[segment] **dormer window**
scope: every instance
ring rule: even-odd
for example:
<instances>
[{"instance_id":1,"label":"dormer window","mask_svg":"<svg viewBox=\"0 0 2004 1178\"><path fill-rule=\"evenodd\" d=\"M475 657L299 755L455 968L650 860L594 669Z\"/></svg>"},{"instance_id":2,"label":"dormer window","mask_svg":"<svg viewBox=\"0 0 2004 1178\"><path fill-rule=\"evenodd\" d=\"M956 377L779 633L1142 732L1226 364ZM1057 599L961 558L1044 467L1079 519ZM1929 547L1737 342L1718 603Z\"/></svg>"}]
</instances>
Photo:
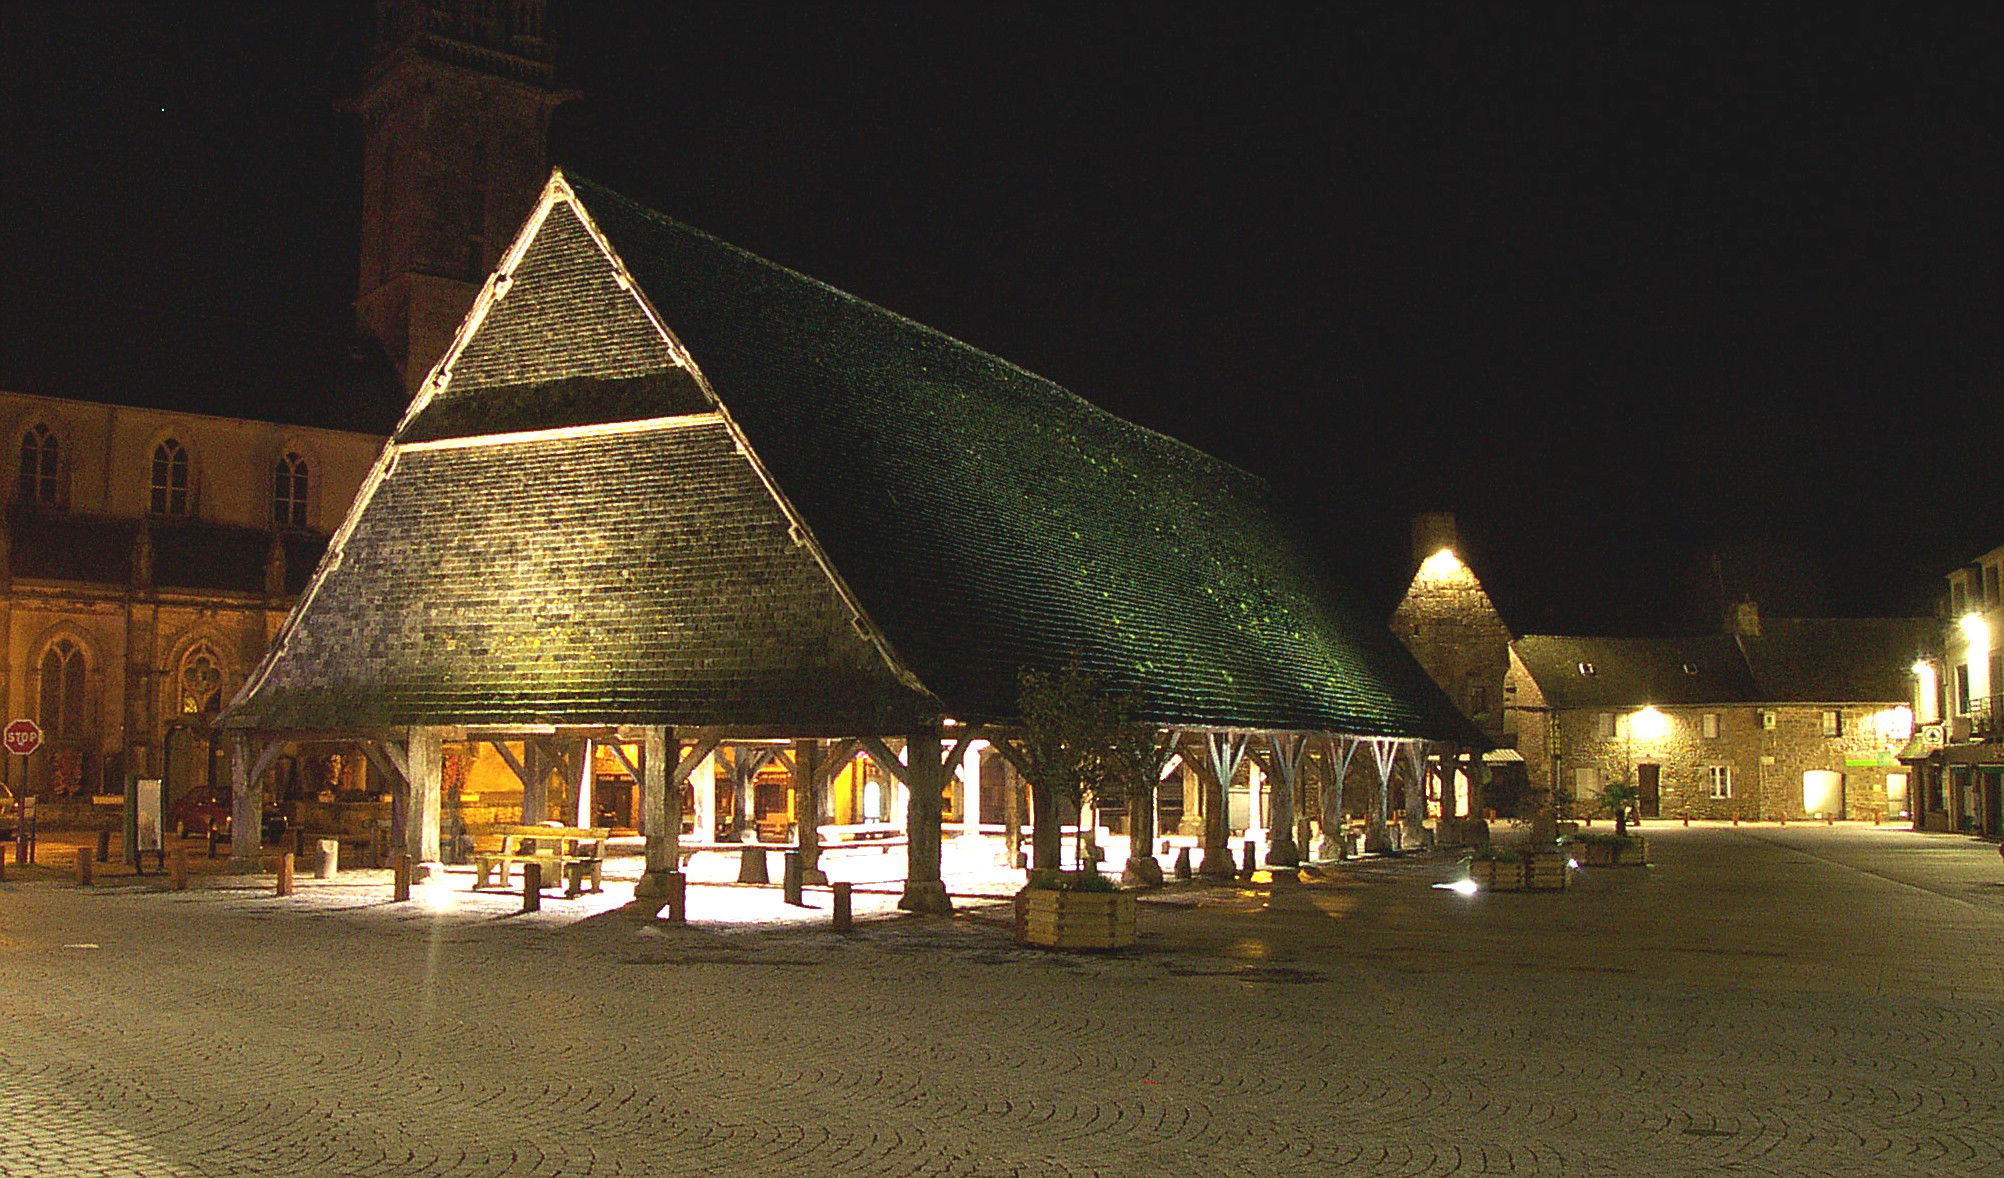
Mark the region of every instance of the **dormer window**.
<instances>
[{"instance_id":1,"label":"dormer window","mask_svg":"<svg viewBox=\"0 0 2004 1178\"><path fill-rule=\"evenodd\" d=\"M1690 662L1684 662L1681 666L1683 673L1688 676L1695 676L1699 674L1699 667L1696 663Z\"/></svg>"},{"instance_id":2,"label":"dormer window","mask_svg":"<svg viewBox=\"0 0 2004 1178\"><path fill-rule=\"evenodd\" d=\"M61 459L59 439L46 424L38 422L25 431L21 439L18 491L23 502L50 507L59 506L61 501Z\"/></svg>"},{"instance_id":3,"label":"dormer window","mask_svg":"<svg viewBox=\"0 0 2004 1178\"><path fill-rule=\"evenodd\" d=\"M1578 673L1583 676L1594 676L1598 673L1595 664L1587 661L1582 661L1577 664Z\"/></svg>"},{"instance_id":4,"label":"dormer window","mask_svg":"<svg viewBox=\"0 0 2004 1178\"><path fill-rule=\"evenodd\" d=\"M150 490L149 510L155 515L182 516L188 515L189 495L189 461L186 449L175 439L169 438L160 442L153 451Z\"/></svg>"}]
</instances>

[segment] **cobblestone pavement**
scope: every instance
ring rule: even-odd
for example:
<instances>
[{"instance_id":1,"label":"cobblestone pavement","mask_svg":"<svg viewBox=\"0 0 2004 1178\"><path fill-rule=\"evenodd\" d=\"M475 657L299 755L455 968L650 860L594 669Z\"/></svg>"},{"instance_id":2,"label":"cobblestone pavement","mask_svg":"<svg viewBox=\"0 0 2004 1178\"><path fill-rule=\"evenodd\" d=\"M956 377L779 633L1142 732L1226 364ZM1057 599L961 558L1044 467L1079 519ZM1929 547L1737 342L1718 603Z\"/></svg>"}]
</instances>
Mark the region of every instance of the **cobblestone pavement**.
<instances>
[{"instance_id":1,"label":"cobblestone pavement","mask_svg":"<svg viewBox=\"0 0 2004 1178\"><path fill-rule=\"evenodd\" d=\"M2004 869L1994 848L1952 836L1847 827L1651 828L1656 867L1589 870L1566 895L1460 895L1431 886L1460 875L1450 859L1368 862L1271 899L1264 887L1171 890L1143 910L1144 949L1103 958L1047 955L1011 945L1003 911L874 920L844 938L816 924L655 926L599 904L515 917L504 899L387 905L379 888L321 888L284 901L245 886L178 893L9 879L0 905L0 1175L898 1173L1090 1174L1450 1173L1995 1175L2004 1172Z\"/></svg>"}]
</instances>

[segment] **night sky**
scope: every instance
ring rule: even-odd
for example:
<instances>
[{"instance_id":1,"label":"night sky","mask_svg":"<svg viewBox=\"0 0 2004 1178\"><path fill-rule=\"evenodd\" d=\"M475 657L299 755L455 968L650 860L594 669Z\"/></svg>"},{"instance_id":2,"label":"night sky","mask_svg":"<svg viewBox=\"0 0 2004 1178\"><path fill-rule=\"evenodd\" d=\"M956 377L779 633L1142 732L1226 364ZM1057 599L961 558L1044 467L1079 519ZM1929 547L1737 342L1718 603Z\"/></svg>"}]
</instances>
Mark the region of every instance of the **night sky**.
<instances>
[{"instance_id":1,"label":"night sky","mask_svg":"<svg viewBox=\"0 0 2004 1178\"><path fill-rule=\"evenodd\" d=\"M1641 631L1712 626L1723 588L1779 613L1927 611L1945 570L2004 541L2000 432L1999 25L1986 6L1814 12L1815 23L1696 6L1305 6L586 4L552 2L565 82L586 95L558 114L555 159L694 224L1012 359L1118 413L1269 477L1365 590L1390 604L1409 569L1405 520L1418 509L1457 511L1469 554L1520 631ZM369 21L366 4L37 4L0 0L0 283L10 290L302 322L335 320L353 295L359 132L333 105L354 82Z\"/></svg>"}]
</instances>

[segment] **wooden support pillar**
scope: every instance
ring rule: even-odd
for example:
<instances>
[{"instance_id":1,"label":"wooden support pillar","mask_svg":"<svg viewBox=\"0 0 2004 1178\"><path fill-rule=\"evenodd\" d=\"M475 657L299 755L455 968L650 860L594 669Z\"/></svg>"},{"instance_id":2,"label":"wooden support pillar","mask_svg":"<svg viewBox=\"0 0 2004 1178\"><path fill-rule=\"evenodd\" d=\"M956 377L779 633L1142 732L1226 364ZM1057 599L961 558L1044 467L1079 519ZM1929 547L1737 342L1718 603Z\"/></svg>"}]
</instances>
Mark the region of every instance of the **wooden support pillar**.
<instances>
[{"instance_id":1,"label":"wooden support pillar","mask_svg":"<svg viewBox=\"0 0 2004 1178\"><path fill-rule=\"evenodd\" d=\"M1390 781L1392 769L1393 747L1388 740L1370 737L1370 749L1377 776L1377 787L1368 820L1365 836L1365 850L1380 853L1391 850L1389 827L1390 801Z\"/></svg>"},{"instance_id":2,"label":"wooden support pillar","mask_svg":"<svg viewBox=\"0 0 2004 1178\"><path fill-rule=\"evenodd\" d=\"M1398 746L1408 766L1409 786L1406 793L1402 847L1409 850L1423 846L1427 839L1425 796L1425 745L1417 741L1405 741Z\"/></svg>"},{"instance_id":3,"label":"wooden support pillar","mask_svg":"<svg viewBox=\"0 0 2004 1178\"><path fill-rule=\"evenodd\" d=\"M678 747L670 729L662 726L646 726L643 734L641 799L645 846L644 874L636 886L635 901L648 900L666 902L670 895L673 876L679 875L680 841L679 787L671 785L675 767L673 758Z\"/></svg>"},{"instance_id":4,"label":"wooden support pillar","mask_svg":"<svg viewBox=\"0 0 2004 1178\"><path fill-rule=\"evenodd\" d=\"M523 756L522 823L528 825L538 824L548 819L548 795L547 786L550 769L539 742L526 739L523 743Z\"/></svg>"},{"instance_id":5,"label":"wooden support pillar","mask_svg":"<svg viewBox=\"0 0 2004 1178\"><path fill-rule=\"evenodd\" d=\"M1483 776L1485 765L1479 753L1471 748L1463 751L1460 759L1468 785L1468 801L1467 816L1472 820L1485 820L1485 797Z\"/></svg>"},{"instance_id":6,"label":"wooden support pillar","mask_svg":"<svg viewBox=\"0 0 2004 1178\"><path fill-rule=\"evenodd\" d=\"M234 873L254 873L260 870L262 846L262 798L254 768L254 750L249 733L233 730L229 735L229 766L233 793L232 810L231 849L228 870Z\"/></svg>"},{"instance_id":7,"label":"wooden support pillar","mask_svg":"<svg viewBox=\"0 0 2004 1178\"><path fill-rule=\"evenodd\" d=\"M694 794L695 819L693 837L696 842L712 842L716 839L717 816L717 758L713 753L697 765L691 776Z\"/></svg>"},{"instance_id":8,"label":"wooden support pillar","mask_svg":"<svg viewBox=\"0 0 2004 1178\"><path fill-rule=\"evenodd\" d=\"M732 780L734 785L732 837L756 842L755 832L754 783L758 771L766 760L761 749L740 744L731 751Z\"/></svg>"},{"instance_id":9,"label":"wooden support pillar","mask_svg":"<svg viewBox=\"0 0 2004 1178\"><path fill-rule=\"evenodd\" d=\"M801 859L803 883L819 885L828 883L826 874L819 864L821 851L819 827L822 821L825 783L821 770L823 748L820 740L796 740L793 745L792 783L797 836Z\"/></svg>"},{"instance_id":10,"label":"wooden support pillar","mask_svg":"<svg viewBox=\"0 0 2004 1178\"><path fill-rule=\"evenodd\" d=\"M411 862L414 882L421 882L442 875L441 849L442 779L443 766L441 732L438 727L416 726L409 729L404 768L409 788L409 807L407 812L405 851Z\"/></svg>"},{"instance_id":11,"label":"wooden support pillar","mask_svg":"<svg viewBox=\"0 0 2004 1178\"><path fill-rule=\"evenodd\" d=\"M910 911L950 915L953 909L941 877L941 840L942 804L948 768L943 762L944 753L940 727L935 724L918 729L906 739L905 768L909 789L908 818L908 875L897 907Z\"/></svg>"},{"instance_id":12,"label":"wooden support pillar","mask_svg":"<svg viewBox=\"0 0 2004 1178\"><path fill-rule=\"evenodd\" d=\"M1300 780L1300 770L1309 744L1304 736L1269 736L1276 784L1272 790L1267 861L1269 865L1289 867L1300 865L1301 857L1295 829L1296 797Z\"/></svg>"},{"instance_id":13,"label":"wooden support pillar","mask_svg":"<svg viewBox=\"0 0 2004 1178\"><path fill-rule=\"evenodd\" d=\"M1323 737L1323 769L1319 790L1319 838L1316 850L1316 859L1324 861L1334 861L1344 858L1344 792L1349 766L1356 747L1355 743L1335 734Z\"/></svg>"},{"instance_id":14,"label":"wooden support pillar","mask_svg":"<svg viewBox=\"0 0 2004 1178\"><path fill-rule=\"evenodd\" d=\"M1025 784L1013 764L1004 759L1004 854L1006 866L1012 870L1017 868L1021 862L1021 835L1025 809L1024 800Z\"/></svg>"},{"instance_id":15,"label":"wooden support pillar","mask_svg":"<svg viewBox=\"0 0 2004 1178\"><path fill-rule=\"evenodd\" d=\"M1229 848L1229 787L1245 755L1246 737L1211 732L1203 737L1206 755L1199 771L1208 796L1203 831L1203 854L1196 872L1201 876L1216 879L1232 879L1236 874Z\"/></svg>"}]
</instances>

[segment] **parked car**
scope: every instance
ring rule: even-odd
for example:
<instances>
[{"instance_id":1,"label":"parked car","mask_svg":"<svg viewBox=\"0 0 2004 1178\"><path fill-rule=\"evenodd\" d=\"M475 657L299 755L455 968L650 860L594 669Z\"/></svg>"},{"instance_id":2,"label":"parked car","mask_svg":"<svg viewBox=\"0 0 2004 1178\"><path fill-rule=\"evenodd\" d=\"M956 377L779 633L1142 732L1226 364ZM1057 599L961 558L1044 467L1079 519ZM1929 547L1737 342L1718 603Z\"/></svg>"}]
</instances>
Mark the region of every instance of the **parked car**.
<instances>
[{"instance_id":1,"label":"parked car","mask_svg":"<svg viewBox=\"0 0 2004 1178\"><path fill-rule=\"evenodd\" d=\"M168 825L177 835L203 837L212 832L225 837L231 832L233 809L233 790L222 787L202 787L192 791L173 807ZM282 810L268 799L263 806L263 834L265 842L276 842L285 834L287 824Z\"/></svg>"}]
</instances>

